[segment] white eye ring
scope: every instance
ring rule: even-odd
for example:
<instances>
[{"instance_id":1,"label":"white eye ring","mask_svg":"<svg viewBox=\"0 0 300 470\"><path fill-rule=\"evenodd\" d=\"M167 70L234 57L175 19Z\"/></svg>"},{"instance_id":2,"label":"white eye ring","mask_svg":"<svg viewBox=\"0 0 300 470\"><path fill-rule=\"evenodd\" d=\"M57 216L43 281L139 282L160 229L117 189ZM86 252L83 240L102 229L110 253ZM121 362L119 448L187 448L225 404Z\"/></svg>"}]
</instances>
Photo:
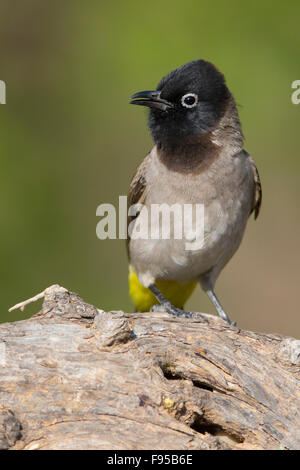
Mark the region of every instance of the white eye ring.
<instances>
[{"instance_id":1,"label":"white eye ring","mask_svg":"<svg viewBox=\"0 0 300 470\"><path fill-rule=\"evenodd\" d=\"M183 106L187 108L192 108L196 106L198 102L198 95L193 93L187 93L181 98L181 102L182 106ZM185 103L185 99L189 97L193 97L195 99L194 103L190 104Z\"/></svg>"}]
</instances>

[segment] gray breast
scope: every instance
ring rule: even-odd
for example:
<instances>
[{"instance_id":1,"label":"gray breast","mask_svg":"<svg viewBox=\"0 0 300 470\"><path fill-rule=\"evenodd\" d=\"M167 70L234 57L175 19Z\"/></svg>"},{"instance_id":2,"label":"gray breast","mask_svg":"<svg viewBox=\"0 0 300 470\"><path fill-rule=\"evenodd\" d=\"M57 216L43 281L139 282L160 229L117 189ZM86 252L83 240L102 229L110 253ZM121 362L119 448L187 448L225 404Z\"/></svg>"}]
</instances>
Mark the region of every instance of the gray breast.
<instances>
[{"instance_id":1,"label":"gray breast","mask_svg":"<svg viewBox=\"0 0 300 470\"><path fill-rule=\"evenodd\" d=\"M147 195L145 203L149 215L152 206L164 203L170 206L177 204L182 207L182 215L184 210L184 205L194 205L198 204L204 206L204 235L203 244L200 248L194 245L194 249L186 249L186 244L191 242L191 236L198 229L202 231L202 220L201 227L197 227L195 213L190 227L186 226L181 240L174 238L174 225L171 224L171 234L170 239L132 239L129 246L131 257L131 261L141 279L161 279L187 280L198 279L202 274L215 267L220 271L237 249L241 241L250 212L254 189L251 168L243 151L233 156L223 154L204 171L196 175L186 174L170 171L161 163L154 148L146 174L147 188ZM149 222L148 235L153 229L153 219L149 216ZM161 228L162 218L159 222Z\"/></svg>"}]
</instances>

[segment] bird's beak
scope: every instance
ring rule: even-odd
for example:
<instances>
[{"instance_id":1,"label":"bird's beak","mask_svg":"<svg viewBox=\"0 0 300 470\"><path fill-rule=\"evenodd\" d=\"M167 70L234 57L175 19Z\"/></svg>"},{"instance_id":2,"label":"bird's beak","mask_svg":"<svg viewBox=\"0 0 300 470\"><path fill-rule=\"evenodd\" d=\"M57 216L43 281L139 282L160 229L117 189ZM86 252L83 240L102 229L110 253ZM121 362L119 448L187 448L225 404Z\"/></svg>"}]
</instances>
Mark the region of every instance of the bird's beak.
<instances>
[{"instance_id":1,"label":"bird's beak","mask_svg":"<svg viewBox=\"0 0 300 470\"><path fill-rule=\"evenodd\" d=\"M130 104L145 106L152 108L158 109L162 111L166 111L167 109L175 107L173 106L174 105L166 100L165 100L160 97L161 93L160 91L143 91L137 93L130 97Z\"/></svg>"}]
</instances>

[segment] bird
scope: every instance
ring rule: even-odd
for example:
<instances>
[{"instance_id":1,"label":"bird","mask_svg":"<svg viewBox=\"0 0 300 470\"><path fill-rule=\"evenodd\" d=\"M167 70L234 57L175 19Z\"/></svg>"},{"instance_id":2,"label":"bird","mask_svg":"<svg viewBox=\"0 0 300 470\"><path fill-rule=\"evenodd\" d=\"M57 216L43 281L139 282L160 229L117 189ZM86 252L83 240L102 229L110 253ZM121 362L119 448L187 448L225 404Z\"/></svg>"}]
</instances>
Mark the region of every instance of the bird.
<instances>
[{"instance_id":1,"label":"bird","mask_svg":"<svg viewBox=\"0 0 300 470\"><path fill-rule=\"evenodd\" d=\"M185 205L204 205L203 242L201 248L186 250L186 237L175 238L176 221L168 239L131 236L134 230L142 221L143 210L129 212L127 249L129 260L129 293L137 312L162 311L176 317L193 317L194 313L184 309L185 304L197 285L201 286L212 302L218 315L230 325L235 325L226 313L215 292L215 285L219 274L240 246L249 217L253 213L256 220L260 211L262 196L260 177L253 159L243 148L244 138L235 100L228 88L223 74L210 61L199 59L185 64L172 71L161 79L155 90L139 92L130 97L130 104L149 108L149 128L155 145L141 162L131 181L128 196L128 207L143 207L150 211L154 205L166 204L172 208L174 204ZM161 219L150 222L155 229L161 229Z\"/></svg>"}]
</instances>

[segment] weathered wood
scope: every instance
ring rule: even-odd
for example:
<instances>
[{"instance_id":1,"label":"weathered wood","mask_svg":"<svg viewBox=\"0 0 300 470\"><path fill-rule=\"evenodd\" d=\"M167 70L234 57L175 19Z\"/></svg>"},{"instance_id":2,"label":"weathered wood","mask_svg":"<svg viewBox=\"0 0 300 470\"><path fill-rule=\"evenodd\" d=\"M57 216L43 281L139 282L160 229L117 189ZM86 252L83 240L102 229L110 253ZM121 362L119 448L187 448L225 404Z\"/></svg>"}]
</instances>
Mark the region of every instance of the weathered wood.
<instances>
[{"instance_id":1,"label":"weathered wood","mask_svg":"<svg viewBox=\"0 0 300 470\"><path fill-rule=\"evenodd\" d=\"M28 320L0 325L0 448L21 449L272 449L300 449L300 370L300 341L272 334L259 334L228 326L218 318L208 315L208 321L173 318L163 313L126 314L122 312L103 312L84 302L75 294L57 286L46 290L42 312Z\"/></svg>"}]
</instances>

